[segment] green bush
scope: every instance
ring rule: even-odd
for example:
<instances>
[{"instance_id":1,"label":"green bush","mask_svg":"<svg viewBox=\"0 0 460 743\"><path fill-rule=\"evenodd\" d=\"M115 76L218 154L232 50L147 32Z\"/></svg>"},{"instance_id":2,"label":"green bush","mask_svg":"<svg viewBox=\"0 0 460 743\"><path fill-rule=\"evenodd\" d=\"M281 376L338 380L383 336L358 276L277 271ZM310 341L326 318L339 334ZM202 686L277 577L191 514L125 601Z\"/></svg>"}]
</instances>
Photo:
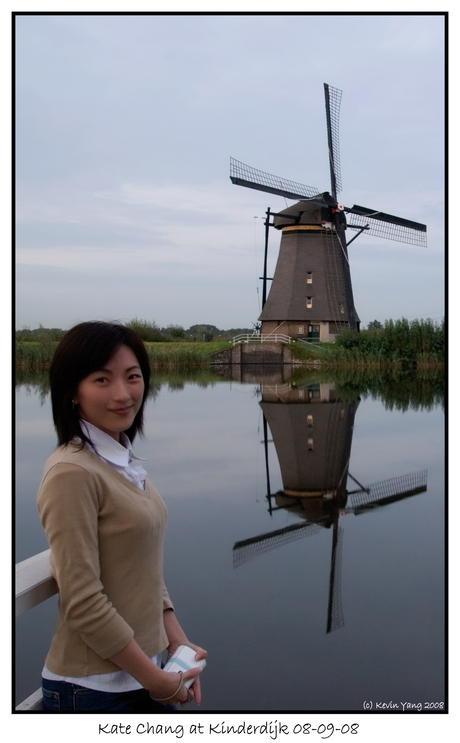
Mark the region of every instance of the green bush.
<instances>
[{"instance_id":1,"label":"green bush","mask_svg":"<svg viewBox=\"0 0 460 743\"><path fill-rule=\"evenodd\" d=\"M155 342L168 340L163 335L161 331L154 321L150 322L145 320L140 320L136 318L125 324L136 332L144 342Z\"/></svg>"},{"instance_id":2,"label":"green bush","mask_svg":"<svg viewBox=\"0 0 460 743\"><path fill-rule=\"evenodd\" d=\"M342 330L336 339L336 348L346 350L350 358L364 357L369 359L376 358L386 361L398 362L404 365L413 365L423 358L440 361L444 361L445 343L445 325L443 320L439 325L430 320L414 320L410 322L403 318L395 321L387 319L382 329L372 328L358 333L349 329Z\"/></svg>"}]
</instances>

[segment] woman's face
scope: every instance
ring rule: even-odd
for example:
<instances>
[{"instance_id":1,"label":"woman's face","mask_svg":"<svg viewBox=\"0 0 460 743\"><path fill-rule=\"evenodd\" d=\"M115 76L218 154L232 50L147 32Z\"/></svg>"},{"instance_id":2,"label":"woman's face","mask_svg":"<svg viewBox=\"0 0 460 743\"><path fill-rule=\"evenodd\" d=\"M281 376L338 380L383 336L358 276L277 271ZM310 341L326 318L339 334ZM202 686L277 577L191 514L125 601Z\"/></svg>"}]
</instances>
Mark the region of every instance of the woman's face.
<instances>
[{"instance_id":1,"label":"woman's face","mask_svg":"<svg viewBox=\"0 0 460 743\"><path fill-rule=\"evenodd\" d=\"M144 392L144 381L137 357L129 347L122 345L109 360L103 368L92 373L83 379L79 384L73 401L79 405L79 413L81 418L89 422L119 441L121 432L130 428L141 406Z\"/></svg>"}]
</instances>

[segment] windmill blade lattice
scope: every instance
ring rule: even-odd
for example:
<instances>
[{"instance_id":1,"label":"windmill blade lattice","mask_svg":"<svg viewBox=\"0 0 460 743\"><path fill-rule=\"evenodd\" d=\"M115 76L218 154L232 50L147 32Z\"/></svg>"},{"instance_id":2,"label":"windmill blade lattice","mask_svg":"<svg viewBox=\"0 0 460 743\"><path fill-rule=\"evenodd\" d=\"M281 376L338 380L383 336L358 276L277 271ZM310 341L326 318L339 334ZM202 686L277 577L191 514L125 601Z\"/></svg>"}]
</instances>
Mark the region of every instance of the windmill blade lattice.
<instances>
[{"instance_id":1,"label":"windmill blade lattice","mask_svg":"<svg viewBox=\"0 0 460 743\"><path fill-rule=\"evenodd\" d=\"M344 618L342 606L341 583L342 550L344 530L336 523L334 530L330 575L327 625L327 633L334 631L344 626Z\"/></svg>"},{"instance_id":2,"label":"windmill blade lattice","mask_svg":"<svg viewBox=\"0 0 460 743\"><path fill-rule=\"evenodd\" d=\"M293 541L301 539L307 536L311 536L317 533L321 530L321 526L317 524L306 522L302 522L249 539L236 542L233 548L233 567L237 568L245 562L263 553L277 548Z\"/></svg>"},{"instance_id":3,"label":"windmill blade lattice","mask_svg":"<svg viewBox=\"0 0 460 743\"><path fill-rule=\"evenodd\" d=\"M239 161L231 157L230 160L230 178L234 184L279 195L296 200L301 199L321 198L318 188L308 186L295 182L258 170Z\"/></svg>"},{"instance_id":4,"label":"windmill blade lattice","mask_svg":"<svg viewBox=\"0 0 460 743\"><path fill-rule=\"evenodd\" d=\"M426 491L427 487L427 470L412 473L383 481L379 483L375 484L364 490L355 491L348 493L348 503L350 504L346 509L347 512L352 512L356 514L369 508L375 506L382 506L422 492Z\"/></svg>"},{"instance_id":5,"label":"windmill blade lattice","mask_svg":"<svg viewBox=\"0 0 460 743\"><path fill-rule=\"evenodd\" d=\"M422 224L399 218L379 212L373 212L369 209L362 207L354 206L350 209L345 208L346 211L351 214L347 226L351 229L360 229L364 228L365 232L373 236L405 243L416 245L420 247L427 247L427 239L426 226ZM365 213L359 214L358 210L362 212L367 212L374 216L367 216Z\"/></svg>"},{"instance_id":6,"label":"windmill blade lattice","mask_svg":"<svg viewBox=\"0 0 460 743\"><path fill-rule=\"evenodd\" d=\"M342 91L324 83L328 135L329 157L331 177L331 192L336 199L337 193L341 192L342 188L340 166L339 139L339 120Z\"/></svg>"}]
</instances>

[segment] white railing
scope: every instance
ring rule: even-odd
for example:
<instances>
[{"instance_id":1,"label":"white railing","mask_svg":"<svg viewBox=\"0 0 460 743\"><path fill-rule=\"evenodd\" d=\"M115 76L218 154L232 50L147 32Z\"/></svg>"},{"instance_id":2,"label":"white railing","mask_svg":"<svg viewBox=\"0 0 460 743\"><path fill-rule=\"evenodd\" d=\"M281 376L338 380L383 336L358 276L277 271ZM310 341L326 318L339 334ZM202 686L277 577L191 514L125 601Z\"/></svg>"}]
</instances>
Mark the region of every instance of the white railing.
<instances>
[{"instance_id":1,"label":"white railing","mask_svg":"<svg viewBox=\"0 0 460 743\"><path fill-rule=\"evenodd\" d=\"M319 342L320 344L319 339L314 339L317 341L315 342L312 340L307 340L303 338L297 338L296 340L309 346L313 346L320 347Z\"/></svg>"},{"instance_id":2,"label":"white railing","mask_svg":"<svg viewBox=\"0 0 460 743\"><path fill-rule=\"evenodd\" d=\"M18 616L31 609L54 595L58 592L57 583L51 575L49 559L50 549L16 564L15 614ZM17 711L31 711L43 709L41 688L15 707Z\"/></svg>"},{"instance_id":3,"label":"white railing","mask_svg":"<svg viewBox=\"0 0 460 743\"><path fill-rule=\"evenodd\" d=\"M266 343L270 342L279 343L290 344L292 341L291 337L284 334L271 334L267 335L253 334L242 334L233 338L232 342L234 346L238 344L245 343Z\"/></svg>"},{"instance_id":4,"label":"white railing","mask_svg":"<svg viewBox=\"0 0 460 743\"><path fill-rule=\"evenodd\" d=\"M292 385L289 383L277 384L273 385L262 383L261 386L261 390L262 394L273 394L281 398L280 395L284 394L292 390Z\"/></svg>"}]
</instances>

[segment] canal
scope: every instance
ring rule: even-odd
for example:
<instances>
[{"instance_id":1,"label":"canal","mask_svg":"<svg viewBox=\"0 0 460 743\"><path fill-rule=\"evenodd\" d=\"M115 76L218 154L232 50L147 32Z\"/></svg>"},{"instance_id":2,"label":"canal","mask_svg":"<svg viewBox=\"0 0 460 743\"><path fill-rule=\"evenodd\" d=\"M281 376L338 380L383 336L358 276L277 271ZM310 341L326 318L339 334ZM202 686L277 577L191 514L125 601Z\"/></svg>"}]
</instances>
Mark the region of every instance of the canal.
<instances>
[{"instance_id":1,"label":"canal","mask_svg":"<svg viewBox=\"0 0 460 743\"><path fill-rule=\"evenodd\" d=\"M208 650L208 664L202 676L203 698L200 711L362 711L366 703L393 700L444 702L445 660L444 426L443 377L429 371L420 376L367 375L350 372L339 377L307 371L287 378L279 369L265 375L250 369L240 382L208 373L156 374L146 409L146 435L134 447L167 505L169 517L165 549L165 580L179 618L190 639ZM16 391L16 561L22 560L48 547L36 510L35 499L45 460L56 444L46 374L19 376ZM56 616L55 597L16 621L16 689L18 702L37 688Z\"/></svg>"}]
</instances>

